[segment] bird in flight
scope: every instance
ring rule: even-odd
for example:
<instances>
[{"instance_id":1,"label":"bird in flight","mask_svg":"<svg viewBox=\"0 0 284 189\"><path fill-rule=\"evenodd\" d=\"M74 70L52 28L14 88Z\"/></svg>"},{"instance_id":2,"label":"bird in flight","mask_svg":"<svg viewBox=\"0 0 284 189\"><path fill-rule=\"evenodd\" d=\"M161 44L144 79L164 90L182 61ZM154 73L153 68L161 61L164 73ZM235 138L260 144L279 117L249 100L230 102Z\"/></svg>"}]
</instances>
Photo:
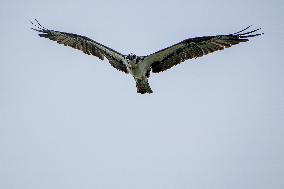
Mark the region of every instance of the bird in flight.
<instances>
[{"instance_id":1,"label":"bird in flight","mask_svg":"<svg viewBox=\"0 0 284 189\"><path fill-rule=\"evenodd\" d=\"M162 72L189 59L197 58L232 46L240 43L249 41L249 38L255 37L264 34L256 32L262 28L249 31L250 26L238 32L230 34L224 35L207 36L191 38L182 41L169 47L165 48L147 56L139 56L132 54L124 55L87 37L71 33L62 32L48 29L41 25L35 18L35 22L30 21L33 26L31 29L39 32L39 36L55 41L60 44L74 48L84 52L86 54L95 56L102 60L107 59L111 65L118 70L127 74L131 74L136 82L137 93L145 94L153 92L148 82L148 78L150 77L150 72L157 73Z\"/></svg>"}]
</instances>

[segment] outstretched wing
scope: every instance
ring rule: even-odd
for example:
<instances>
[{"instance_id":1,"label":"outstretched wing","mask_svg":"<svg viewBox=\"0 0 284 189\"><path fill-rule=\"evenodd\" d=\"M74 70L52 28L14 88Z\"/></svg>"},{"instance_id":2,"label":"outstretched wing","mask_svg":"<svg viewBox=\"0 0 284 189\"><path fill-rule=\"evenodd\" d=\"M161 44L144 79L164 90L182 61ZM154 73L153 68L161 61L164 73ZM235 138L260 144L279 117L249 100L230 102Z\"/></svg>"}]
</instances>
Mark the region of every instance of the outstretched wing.
<instances>
[{"instance_id":1,"label":"outstretched wing","mask_svg":"<svg viewBox=\"0 0 284 189\"><path fill-rule=\"evenodd\" d=\"M55 41L60 44L74 48L82 51L86 54L95 56L104 61L104 57L108 59L110 64L115 68L120 71L127 73L128 73L127 67L126 66L123 62L124 55L120 54L120 53L93 40L84 36L79 35L70 33L63 32L52 30L50 30L44 27L36 20L37 24L30 22L37 28L30 28L38 32L40 37L48 38L49 39Z\"/></svg>"},{"instance_id":2,"label":"outstretched wing","mask_svg":"<svg viewBox=\"0 0 284 189\"><path fill-rule=\"evenodd\" d=\"M164 71L186 60L203 56L213 52L227 48L240 43L245 42L249 40L248 38L258 36L264 33L254 33L261 29L261 28L253 30L254 31L243 32L252 26L250 26L238 32L232 34L226 35L209 36L199 37L187 39L179 43L169 47L147 56L144 59L147 65L151 67L153 72L156 73Z\"/></svg>"}]
</instances>

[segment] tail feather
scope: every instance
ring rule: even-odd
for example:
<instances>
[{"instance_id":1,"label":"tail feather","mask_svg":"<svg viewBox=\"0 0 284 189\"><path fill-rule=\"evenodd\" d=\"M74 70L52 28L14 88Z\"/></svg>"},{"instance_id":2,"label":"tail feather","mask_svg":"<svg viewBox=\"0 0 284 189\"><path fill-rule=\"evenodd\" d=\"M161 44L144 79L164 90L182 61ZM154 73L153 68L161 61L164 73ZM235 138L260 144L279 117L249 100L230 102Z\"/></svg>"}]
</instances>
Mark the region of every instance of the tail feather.
<instances>
[{"instance_id":1,"label":"tail feather","mask_svg":"<svg viewBox=\"0 0 284 189\"><path fill-rule=\"evenodd\" d=\"M144 79L136 79L136 83L137 93L145 94L146 93L153 93L153 92L148 82L148 79L146 78L142 78Z\"/></svg>"}]
</instances>

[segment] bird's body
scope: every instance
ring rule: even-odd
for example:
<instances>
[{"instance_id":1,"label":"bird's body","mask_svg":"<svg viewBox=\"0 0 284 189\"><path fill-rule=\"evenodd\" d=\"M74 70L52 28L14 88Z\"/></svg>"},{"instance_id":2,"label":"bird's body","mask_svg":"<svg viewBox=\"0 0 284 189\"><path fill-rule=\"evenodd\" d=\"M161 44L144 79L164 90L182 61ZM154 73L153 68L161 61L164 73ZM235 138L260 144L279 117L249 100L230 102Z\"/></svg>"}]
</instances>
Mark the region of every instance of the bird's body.
<instances>
[{"instance_id":1,"label":"bird's body","mask_svg":"<svg viewBox=\"0 0 284 189\"><path fill-rule=\"evenodd\" d=\"M137 56L133 54L129 54L129 55L125 57L125 63L130 74L134 76L133 77L137 78L141 78L144 74L145 76L145 67L143 63L143 57Z\"/></svg>"},{"instance_id":2,"label":"bird's body","mask_svg":"<svg viewBox=\"0 0 284 189\"><path fill-rule=\"evenodd\" d=\"M250 27L248 27L234 34L224 35L210 36L191 38L154 53L147 56L137 56L134 54L124 55L89 38L75 34L51 30L47 29L41 25L40 25L36 19L37 24L31 23L37 28L31 28L34 30L40 32L39 36L55 41L66 46L69 46L82 51L86 54L95 56L102 60L106 57L112 66L118 70L128 74L128 73L132 75L136 82L137 92L142 94L147 93L151 93L153 92L148 82L148 78L150 77L150 72L157 73L164 71L188 59L196 58L226 48L239 43L248 41L248 38L257 36L262 34L253 34L260 29L258 29L248 32L242 33Z\"/></svg>"},{"instance_id":3,"label":"bird's body","mask_svg":"<svg viewBox=\"0 0 284 189\"><path fill-rule=\"evenodd\" d=\"M140 93L144 94L145 93L151 93L154 91L152 91L148 82L148 77L149 79L151 69L147 64L143 56L138 56L134 54L130 54L125 57L124 64L126 65L128 72L132 75L136 82L137 92Z\"/></svg>"}]
</instances>

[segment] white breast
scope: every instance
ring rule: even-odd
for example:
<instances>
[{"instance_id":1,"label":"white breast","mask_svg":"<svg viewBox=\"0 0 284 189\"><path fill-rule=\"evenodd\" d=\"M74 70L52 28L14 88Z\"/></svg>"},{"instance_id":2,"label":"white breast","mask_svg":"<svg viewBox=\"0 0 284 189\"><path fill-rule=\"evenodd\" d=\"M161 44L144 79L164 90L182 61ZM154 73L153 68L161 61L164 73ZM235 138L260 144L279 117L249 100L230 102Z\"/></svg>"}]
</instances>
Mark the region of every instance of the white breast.
<instances>
[{"instance_id":1,"label":"white breast","mask_svg":"<svg viewBox=\"0 0 284 189\"><path fill-rule=\"evenodd\" d=\"M145 76L147 68L146 70L146 68L144 62L139 62L137 63L133 61L129 61L128 63L129 63L127 67L128 67L128 70L132 76L133 75L136 78L141 78Z\"/></svg>"}]
</instances>

